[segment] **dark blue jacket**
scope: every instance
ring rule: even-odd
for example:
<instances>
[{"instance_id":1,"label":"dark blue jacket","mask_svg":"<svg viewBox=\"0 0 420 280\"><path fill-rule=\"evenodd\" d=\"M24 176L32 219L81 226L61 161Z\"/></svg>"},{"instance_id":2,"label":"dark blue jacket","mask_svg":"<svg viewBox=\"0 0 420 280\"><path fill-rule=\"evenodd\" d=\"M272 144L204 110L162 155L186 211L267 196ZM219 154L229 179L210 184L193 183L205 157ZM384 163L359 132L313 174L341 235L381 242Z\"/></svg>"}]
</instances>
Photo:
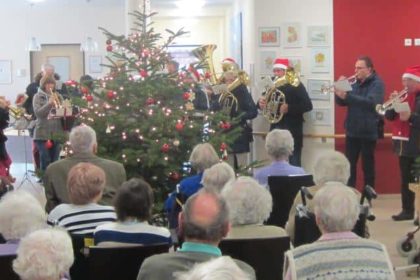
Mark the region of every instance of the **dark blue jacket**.
<instances>
[{"instance_id":1,"label":"dark blue jacket","mask_svg":"<svg viewBox=\"0 0 420 280\"><path fill-rule=\"evenodd\" d=\"M335 95L335 100L338 105L348 107L347 116L345 122L346 136L350 137L361 138L372 140L378 139L378 125L380 117L378 115L375 108L377 104L382 104L384 99L384 84L380 77L375 73L373 73L362 83L358 81L352 85L352 91L348 92L346 98L343 100L336 96Z\"/></svg>"}]
</instances>

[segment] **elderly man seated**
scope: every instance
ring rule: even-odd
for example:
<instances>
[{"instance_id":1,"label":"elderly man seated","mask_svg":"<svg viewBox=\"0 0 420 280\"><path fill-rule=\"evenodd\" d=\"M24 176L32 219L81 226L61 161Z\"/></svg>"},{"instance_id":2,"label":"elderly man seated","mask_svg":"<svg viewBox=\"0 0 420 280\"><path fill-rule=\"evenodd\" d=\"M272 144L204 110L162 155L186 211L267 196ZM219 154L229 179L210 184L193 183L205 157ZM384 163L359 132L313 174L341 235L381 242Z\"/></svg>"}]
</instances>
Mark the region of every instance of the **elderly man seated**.
<instances>
[{"instance_id":1,"label":"elderly man seated","mask_svg":"<svg viewBox=\"0 0 420 280\"><path fill-rule=\"evenodd\" d=\"M322 234L319 240L311 244L303 245L287 252L285 262L285 280L306 279L334 279L338 280L343 279L395 279L392 265L385 246L378 242L367 239L363 239L351 232L359 216L360 207L356 194L349 188L345 188L339 183L333 183L320 189L316 194L314 199L315 205L315 212L316 222Z\"/></svg>"},{"instance_id":2,"label":"elderly man seated","mask_svg":"<svg viewBox=\"0 0 420 280\"><path fill-rule=\"evenodd\" d=\"M291 134L288 130L275 129L270 132L267 135L265 144L265 148L268 154L272 161L272 163L265 167L255 170L254 174L254 178L263 186L267 186L268 182L268 176L277 176L300 175L306 174L306 172L300 167L289 164L289 157L292 155L294 147L294 142L293 138Z\"/></svg>"}]
</instances>

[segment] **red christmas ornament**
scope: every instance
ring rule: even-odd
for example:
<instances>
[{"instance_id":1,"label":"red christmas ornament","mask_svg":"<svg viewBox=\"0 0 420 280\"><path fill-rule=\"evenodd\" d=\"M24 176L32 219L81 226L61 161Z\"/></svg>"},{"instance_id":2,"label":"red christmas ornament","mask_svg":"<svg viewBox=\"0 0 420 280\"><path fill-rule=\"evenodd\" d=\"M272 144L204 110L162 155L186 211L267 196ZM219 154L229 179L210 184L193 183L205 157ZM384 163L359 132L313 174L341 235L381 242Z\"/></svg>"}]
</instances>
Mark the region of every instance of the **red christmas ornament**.
<instances>
[{"instance_id":1,"label":"red christmas ornament","mask_svg":"<svg viewBox=\"0 0 420 280\"><path fill-rule=\"evenodd\" d=\"M113 91L111 90L110 89L107 93L107 97L110 99L113 99L115 96Z\"/></svg>"},{"instance_id":2,"label":"red christmas ornament","mask_svg":"<svg viewBox=\"0 0 420 280\"><path fill-rule=\"evenodd\" d=\"M82 86L81 89L81 93L85 95L87 95L89 93L89 89L86 87Z\"/></svg>"},{"instance_id":3,"label":"red christmas ornament","mask_svg":"<svg viewBox=\"0 0 420 280\"><path fill-rule=\"evenodd\" d=\"M222 152L226 150L227 148L227 144L223 142L224 143L221 143L220 147L220 151L222 151Z\"/></svg>"},{"instance_id":4,"label":"red christmas ornament","mask_svg":"<svg viewBox=\"0 0 420 280\"><path fill-rule=\"evenodd\" d=\"M142 57L148 57L150 55L150 51L148 49L144 49L142 53Z\"/></svg>"},{"instance_id":5,"label":"red christmas ornament","mask_svg":"<svg viewBox=\"0 0 420 280\"><path fill-rule=\"evenodd\" d=\"M109 52L111 52L113 49L112 45L107 45L106 50Z\"/></svg>"},{"instance_id":6,"label":"red christmas ornament","mask_svg":"<svg viewBox=\"0 0 420 280\"><path fill-rule=\"evenodd\" d=\"M148 76L148 74L146 70L142 69L139 71L140 76L144 78Z\"/></svg>"},{"instance_id":7,"label":"red christmas ornament","mask_svg":"<svg viewBox=\"0 0 420 280\"><path fill-rule=\"evenodd\" d=\"M111 39L107 39L109 40L106 40L106 43L107 45L111 45L112 43Z\"/></svg>"},{"instance_id":8,"label":"red christmas ornament","mask_svg":"<svg viewBox=\"0 0 420 280\"><path fill-rule=\"evenodd\" d=\"M89 102L93 101L93 96L91 95L87 95L86 98L87 101Z\"/></svg>"},{"instance_id":9,"label":"red christmas ornament","mask_svg":"<svg viewBox=\"0 0 420 280\"><path fill-rule=\"evenodd\" d=\"M148 99L147 97L146 104L147 105L149 106L155 104L155 100L151 97L149 97Z\"/></svg>"},{"instance_id":10,"label":"red christmas ornament","mask_svg":"<svg viewBox=\"0 0 420 280\"><path fill-rule=\"evenodd\" d=\"M231 128L231 124L229 122L225 122L224 125L224 129L227 130Z\"/></svg>"},{"instance_id":11,"label":"red christmas ornament","mask_svg":"<svg viewBox=\"0 0 420 280\"><path fill-rule=\"evenodd\" d=\"M176 126L175 124L175 129L178 131L182 131L184 127L184 124L181 122L177 122Z\"/></svg>"},{"instance_id":12,"label":"red christmas ornament","mask_svg":"<svg viewBox=\"0 0 420 280\"><path fill-rule=\"evenodd\" d=\"M166 153L169 151L170 147L169 145L165 143L166 144L163 144L161 148L161 152Z\"/></svg>"},{"instance_id":13,"label":"red christmas ornament","mask_svg":"<svg viewBox=\"0 0 420 280\"><path fill-rule=\"evenodd\" d=\"M51 149L52 148L54 144L52 140L48 140L45 142L45 146L47 149Z\"/></svg>"},{"instance_id":14,"label":"red christmas ornament","mask_svg":"<svg viewBox=\"0 0 420 280\"><path fill-rule=\"evenodd\" d=\"M190 94L189 92L184 92L183 95L183 99L185 100L189 100L191 95Z\"/></svg>"},{"instance_id":15,"label":"red christmas ornament","mask_svg":"<svg viewBox=\"0 0 420 280\"><path fill-rule=\"evenodd\" d=\"M171 172L170 175L170 179L175 180L173 181L177 181L181 178L180 177L179 173L175 172Z\"/></svg>"}]
</instances>

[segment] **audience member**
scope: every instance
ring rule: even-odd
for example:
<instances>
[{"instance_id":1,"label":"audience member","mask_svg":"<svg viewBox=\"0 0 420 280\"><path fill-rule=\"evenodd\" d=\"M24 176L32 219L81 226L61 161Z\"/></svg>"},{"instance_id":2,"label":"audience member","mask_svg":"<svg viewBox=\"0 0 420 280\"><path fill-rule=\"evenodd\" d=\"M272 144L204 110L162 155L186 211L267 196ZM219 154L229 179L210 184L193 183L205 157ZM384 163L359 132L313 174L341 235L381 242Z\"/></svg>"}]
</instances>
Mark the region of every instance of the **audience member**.
<instances>
[{"instance_id":1,"label":"audience member","mask_svg":"<svg viewBox=\"0 0 420 280\"><path fill-rule=\"evenodd\" d=\"M74 260L72 242L68 234L64 231L56 229L42 229L34 232L22 239L17 252L17 257L13 263L13 268L22 280L56 280L69 279L67 276L70 268Z\"/></svg>"},{"instance_id":2,"label":"audience member","mask_svg":"<svg viewBox=\"0 0 420 280\"><path fill-rule=\"evenodd\" d=\"M222 238L226 236L230 227L228 209L225 200L215 193L204 189L199 192L188 199L179 216L179 222L180 232L185 241L179 251L151 256L144 261L139 271L138 280L147 279L175 279L174 272L189 270L193 264L204 262L222 255L220 249L217 247ZM241 261L235 260L239 267L251 275L251 279L255 279L255 272L249 265Z\"/></svg>"},{"instance_id":3,"label":"audience member","mask_svg":"<svg viewBox=\"0 0 420 280\"><path fill-rule=\"evenodd\" d=\"M288 130L278 129L274 129L267 134L265 144L265 148L268 154L272 161L271 165L255 170L254 174L254 178L262 185L267 187L268 183L268 176L277 176L300 175L306 174L306 172L300 167L289 164L289 157L292 155L294 147L294 142L293 138L291 134Z\"/></svg>"},{"instance_id":4,"label":"audience member","mask_svg":"<svg viewBox=\"0 0 420 280\"><path fill-rule=\"evenodd\" d=\"M121 163L96 156L97 146L96 133L92 128L86 125L81 125L73 128L70 134L69 139L73 154L69 157L55 162L48 167L44 176L44 184L47 200L46 210L50 212L53 208L62 203L69 203L69 198L66 186L68 172L72 167L81 162L89 162L99 167L105 172L106 178L106 183L102 198L99 202L100 204L111 205L117 189L126 179L126 173L124 167Z\"/></svg>"},{"instance_id":5,"label":"audience member","mask_svg":"<svg viewBox=\"0 0 420 280\"><path fill-rule=\"evenodd\" d=\"M220 193L224 186L231 181L235 180L235 173L232 167L228 163L224 162L220 162L205 170L203 174L202 180L202 184L205 188L210 189L218 193Z\"/></svg>"},{"instance_id":6,"label":"audience member","mask_svg":"<svg viewBox=\"0 0 420 280\"><path fill-rule=\"evenodd\" d=\"M28 192L21 190L9 192L4 195L0 201L0 232L6 241L6 244L0 244L0 255L6 255L15 254L20 240L22 238L33 231L46 227L47 215L38 200Z\"/></svg>"},{"instance_id":7,"label":"audience member","mask_svg":"<svg viewBox=\"0 0 420 280\"><path fill-rule=\"evenodd\" d=\"M67 180L67 186L69 197L71 204L61 204L56 207L49 213L47 221L49 225L53 225L62 227L72 234L92 234L94 230L97 226L108 222L112 222L116 220L115 212L113 206L103 206L96 203L101 199L105 184L105 174L102 169L91 163L86 163L82 162L77 164L70 169Z\"/></svg>"},{"instance_id":8,"label":"audience member","mask_svg":"<svg viewBox=\"0 0 420 280\"><path fill-rule=\"evenodd\" d=\"M319 240L311 244L303 245L287 252L285 262L285 280L293 279L311 279L315 278L324 279L395 279L392 265L385 246L378 242L372 240L364 239L351 232L359 216L360 207L356 194L349 188L344 188L341 183L336 183L324 187L319 190L314 197L316 222L322 234Z\"/></svg>"},{"instance_id":9,"label":"audience member","mask_svg":"<svg viewBox=\"0 0 420 280\"><path fill-rule=\"evenodd\" d=\"M287 236L284 229L280 227L269 225L264 225L263 222L267 220L272 210L273 201L270 192L266 189L258 184L256 180L250 177L241 176L233 182L228 183L222 191L222 197L225 199L229 209L229 216L232 227L226 238L229 239L266 238Z\"/></svg>"},{"instance_id":10,"label":"audience member","mask_svg":"<svg viewBox=\"0 0 420 280\"><path fill-rule=\"evenodd\" d=\"M165 228L149 225L148 220L150 219L154 198L152 189L148 183L141 179L134 178L122 184L118 191L114 201L114 204L117 216L117 222L104 224L97 227L94 233L94 240L96 245L117 245L138 244L147 245L159 243L166 243L171 244L171 236L169 230Z\"/></svg>"}]
</instances>

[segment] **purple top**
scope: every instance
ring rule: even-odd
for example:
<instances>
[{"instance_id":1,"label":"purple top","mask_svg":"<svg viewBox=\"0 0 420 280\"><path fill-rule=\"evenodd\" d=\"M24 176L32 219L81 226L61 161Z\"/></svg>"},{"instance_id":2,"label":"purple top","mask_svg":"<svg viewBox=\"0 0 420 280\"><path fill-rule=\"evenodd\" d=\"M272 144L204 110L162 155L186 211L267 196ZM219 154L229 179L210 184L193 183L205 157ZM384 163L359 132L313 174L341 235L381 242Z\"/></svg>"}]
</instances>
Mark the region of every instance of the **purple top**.
<instances>
[{"instance_id":1,"label":"purple top","mask_svg":"<svg viewBox=\"0 0 420 280\"><path fill-rule=\"evenodd\" d=\"M0 244L0 256L12 255L16 255L17 249L19 245L18 243L6 243L4 244Z\"/></svg>"},{"instance_id":2,"label":"purple top","mask_svg":"<svg viewBox=\"0 0 420 280\"><path fill-rule=\"evenodd\" d=\"M280 176L299 175L303 175L307 174L304 170L303 168L289 164L287 161L283 160L279 161L274 161L269 165L265 167L260 168L254 171L254 177L262 186L267 187L268 183L268 176Z\"/></svg>"}]
</instances>

